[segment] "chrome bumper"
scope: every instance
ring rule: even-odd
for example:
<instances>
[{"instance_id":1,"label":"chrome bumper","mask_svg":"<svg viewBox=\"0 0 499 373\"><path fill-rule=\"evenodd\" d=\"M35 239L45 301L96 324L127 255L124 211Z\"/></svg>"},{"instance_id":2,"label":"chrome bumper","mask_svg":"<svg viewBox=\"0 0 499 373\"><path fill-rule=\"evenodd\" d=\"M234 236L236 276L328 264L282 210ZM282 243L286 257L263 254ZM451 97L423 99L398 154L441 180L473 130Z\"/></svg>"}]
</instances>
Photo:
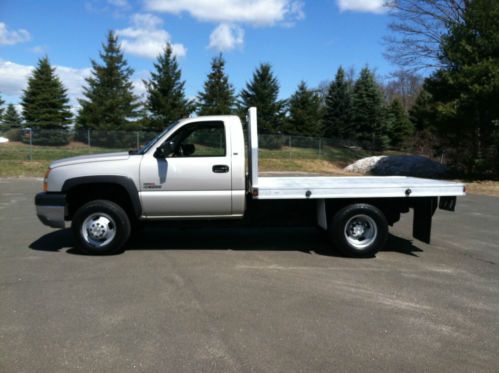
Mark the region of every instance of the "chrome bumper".
<instances>
[{"instance_id":1,"label":"chrome bumper","mask_svg":"<svg viewBox=\"0 0 499 373\"><path fill-rule=\"evenodd\" d=\"M45 193L38 193L35 198L35 202L37 215L40 221L45 225L55 228L65 228L65 195L61 194Z\"/></svg>"}]
</instances>

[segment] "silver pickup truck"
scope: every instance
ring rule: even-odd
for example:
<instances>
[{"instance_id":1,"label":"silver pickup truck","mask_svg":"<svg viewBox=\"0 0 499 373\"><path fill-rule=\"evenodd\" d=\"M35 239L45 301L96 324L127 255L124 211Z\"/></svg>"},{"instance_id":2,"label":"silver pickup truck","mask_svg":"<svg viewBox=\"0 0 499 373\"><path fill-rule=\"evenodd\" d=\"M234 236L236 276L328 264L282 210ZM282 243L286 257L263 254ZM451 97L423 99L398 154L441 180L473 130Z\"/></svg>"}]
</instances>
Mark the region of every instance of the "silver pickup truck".
<instances>
[{"instance_id":1,"label":"silver pickup truck","mask_svg":"<svg viewBox=\"0 0 499 373\"><path fill-rule=\"evenodd\" d=\"M54 161L48 169L43 182L43 192L36 195L35 202L38 216L43 224L63 229L70 220L77 247L87 254L110 254L122 250L133 229L149 221L169 221L176 224L209 224L222 221L234 225L315 225L326 231L334 247L347 256L372 256L384 245L388 234L388 227L398 221L401 214L414 208L413 237L429 243L430 239L432 217L437 207L454 211L457 196L465 195L465 186L459 183L408 177L261 177L258 172L258 144L256 108L250 108L247 117L247 146L245 142L242 123L237 116L211 116L183 119L167 128L148 144L136 151L75 157Z\"/></svg>"}]
</instances>

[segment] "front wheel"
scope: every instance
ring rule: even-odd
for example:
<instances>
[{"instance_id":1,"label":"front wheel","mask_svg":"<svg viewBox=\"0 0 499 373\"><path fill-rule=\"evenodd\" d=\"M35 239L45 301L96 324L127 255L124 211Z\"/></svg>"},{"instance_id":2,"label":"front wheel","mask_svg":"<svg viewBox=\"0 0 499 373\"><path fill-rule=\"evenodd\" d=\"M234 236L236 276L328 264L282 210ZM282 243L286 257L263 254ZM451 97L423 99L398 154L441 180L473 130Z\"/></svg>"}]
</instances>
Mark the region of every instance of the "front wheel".
<instances>
[{"instance_id":1,"label":"front wheel","mask_svg":"<svg viewBox=\"0 0 499 373\"><path fill-rule=\"evenodd\" d=\"M347 256L358 257L364 257L373 256L377 251L383 247L386 241L388 233L388 225L383 212L376 207L368 204L359 203L346 206L336 213L328 227L328 234L340 252Z\"/></svg>"},{"instance_id":2,"label":"front wheel","mask_svg":"<svg viewBox=\"0 0 499 373\"><path fill-rule=\"evenodd\" d=\"M87 203L79 208L74 215L72 223L72 230L76 241L76 245L83 253L94 255L105 255L114 254L120 251L130 236L131 228L130 221L126 213L122 207L111 201L105 200L96 200Z\"/></svg>"}]
</instances>

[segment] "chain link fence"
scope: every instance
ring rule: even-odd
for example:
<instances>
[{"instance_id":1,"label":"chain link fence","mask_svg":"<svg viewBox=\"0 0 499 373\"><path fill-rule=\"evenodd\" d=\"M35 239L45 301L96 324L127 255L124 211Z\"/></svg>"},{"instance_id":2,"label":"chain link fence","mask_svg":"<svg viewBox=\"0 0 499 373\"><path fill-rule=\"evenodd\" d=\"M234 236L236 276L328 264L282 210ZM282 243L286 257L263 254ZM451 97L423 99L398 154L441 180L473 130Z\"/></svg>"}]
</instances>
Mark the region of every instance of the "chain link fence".
<instances>
[{"instance_id":1,"label":"chain link fence","mask_svg":"<svg viewBox=\"0 0 499 373\"><path fill-rule=\"evenodd\" d=\"M411 151L390 149L381 152L369 149L368 145L342 140L317 137L294 136L275 134L260 134L259 139L260 168L265 171L308 172L342 175L354 173L359 174L370 172L372 160L361 162L347 172L344 168L360 159L375 155L386 155L391 156L378 163L385 169L377 169L376 174L430 177L446 175L444 156L440 154L429 156L432 160L422 157L395 157L393 156L415 154ZM140 131L49 130L21 128L2 129L0 126L0 177L11 176L41 176L52 160L98 153L120 152L139 149L157 136L158 132Z\"/></svg>"},{"instance_id":2,"label":"chain link fence","mask_svg":"<svg viewBox=\"0 0 499 373\"><path fill-rule=\"evenodd\" d=\"M74 156L98 153L126 151L138 149L154 138L157 134L156 132L142 131L112 131L78 130L77 131L21 128L0 130L0 160L16 159L26 161L51 160ZM260 158L265 159L318 159L335 161L341 163L346 163L354 159L362 158L374 154L352 143L317 137L291 136L285 135L267 135L259 135Z\"/></svg>"}]
</instances>

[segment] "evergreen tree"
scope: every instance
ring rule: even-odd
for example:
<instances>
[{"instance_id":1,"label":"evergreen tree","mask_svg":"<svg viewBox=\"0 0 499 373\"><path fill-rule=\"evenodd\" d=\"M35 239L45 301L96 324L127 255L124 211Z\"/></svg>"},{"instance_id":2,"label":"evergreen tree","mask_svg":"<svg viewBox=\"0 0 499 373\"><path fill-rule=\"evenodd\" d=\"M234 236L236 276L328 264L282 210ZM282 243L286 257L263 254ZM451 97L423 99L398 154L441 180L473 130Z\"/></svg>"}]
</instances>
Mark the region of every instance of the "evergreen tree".
<instances>
[{"instance_id":1,"label":"evergreen tree","mask_svg":"<svg viewBox=\"0 0 499 373\"><path fill-rule=\"evenodd\" d=\"M84 99L79 100L81 107L78 114L77 123L77 128L82 129L109 130L125 130L130 128L130 124L138 115L139 104L133 92L133 85L131 81L133 70L128 64L119 46L118 38L111 30L108 35L106 44L102 44L103 50L100 54L102 65L92 59L92 75L86 79L86 85L83 90Z\"/></svg>"},{"instance_id":2,"label":"evergreen tree","mask_svg":"<svg viewBox=\"0 0 499 373\"><path fill-rule=\"evenodd\" d=\"M324 119L324 129L326 137L337 137L347 139L354 136L354 130L352 122L352 95L350 83L346 79L344 69L340 66L337 71L335 79L330 85L326 99L326 105Z\"/></svg>"},{"instance_id":3,"label":"evergreen tree","mask_svg":"<svg viewBox=\"0 0 499 373\"><path fill-rule=\"evenodd\" d=\"M433 120L443 147L447 148L447 156L457 168L469 174L499 174L499 21L499 2L495 0L475 0L467 2L461 22L450 27L446 36L442 39L441 46L444 57L440 60L445 66L436 72L426 80L425 87L432 96Z\"/></svg>"},{"instance_id":4,"label":"evergreen tree","mask_svg":"<svg viewBox=\"0 0 499 373\"><path fill-rule=\"evenodd\" d=\"M71 114L67 92L62 83L55 73L55 69L51 66L47 57L43 57L38 62L37 66L28 80L28 86L23 92L21 100L22 110L26 125L34 130L33 135L33 143L50 145L63 144L69 142L66 126L71 123L72 114Z\"/></svg>"},{"instance_id":5,"label":"evergreen tree","mask_svg":"<svg viewBox=\"0 0 499 373\"><path fill-rule=\"evenodd\" d=\"M409 117L416 131L423 131L427 130L431 131L434 130L434 110L433 99L430 93L426 89L422 89L416 99L414 104L409 111Z\"/></svg>"},{"instance_id":6,"label":"evergreen tree","mask_svg":"<svg viewBox=\"0 0 499 373\"><path fill-rule=\"evenodd\" d=\"M287 119L286 132L291 135L310 136L322 136L322 123L321 102L318 94L308 89L306 83L302 81L299 85L297 91L293 94L289 100L289 116Z\"/></svg>"},{"instance_id":7,"label":"evergreen tree","mask_svg":"<svg viewBox=\"0 0 499 373\"><path fill-rule=\"evenodd\" d=\"M159 131L163 130L167 125L179 119L187 117L193 112L193 104L185 97L185 82L181 78L181 71L178 64L177 59L173 54L171 45L168 44L161 55L159 55L154 67L155 71L151 73L151 77L149 81L144 81L147 93L147 95L145 107L149 115L145 122L148 129Z\"/></svg>"},{"instance_id":8,"label":"evergreen tree","mask_svg":"<svg viewBox=\"0 0 499 373\"><path fill-rule=\"evenodd\" d=\"M211 71L207 79L204 84L204 90L198 94L198 115L205 115L234 114L236 104L235 91L224 71L225 65L225 61L221 53L219 56L212 59L211 66Z\"/></svg>"},{"instance_id":9,"label":"evergreen tree","mask_svg":"<svg viewBox=\"0 0 499 373\"><path fill-rule=\"evenodd\" d=\"M373 73L366 67L361 70L360 75L355 84L353 89L352 120L356 133L357 139L370 144L370 147L381 150L388 145L389 140L386 133L386 128L384 120L384 112L382 94L375 80Z\"/></svg>"},{"instance_id":10,"label":"evergreen tree","mask_svg":"<svg viewBox=\"0 0 499 373\"><path fill-rule=\"evenodd\" d=\"M22 120L14 105L13 104L9 104L3 116L3 125L10 128L20 128L22 124Z\"/></svg>"},{"instance_id":11,"label":"evergreen tree","mask_svg":"<svg viewBox=\"0 0 499 373\"><path fill-rule=\"evenodd\" d=\"M253 74L252 79L241 92L240 97L240 106L241 110L246 111L249 107L256 106L258 110L258 124L260 133L277 133L282 130L282 125L284 118L284 111L285 101L278 100L279 90L279 84L277 79L274 75L270 64L261 64Z\"/></svg>"},{"instance_id":12,"label":"evergreen tree","mask_svg":"<svg viewBox=\"0 0 499 373\"><path fill-rule=\"evenodd\" d=\"M5 103L5 102L0 95L0 121L1 121L4 110L5 110L3 106Z\"/></svg>"},{"instance_id":13,"label":"evergreen tree","mask_svg":"<svg viewBox=\"0 0 499 373\"><path fill-rule=\"evenodd\" d=\"M389 133L390 141L390 145L398 149L400 149L408 144L409 141L414 132L414 127L407 114L405 110L401 101L396 97L391 103L388 108L387 113L387 126Z\"/></svg>"}]
</instances>

